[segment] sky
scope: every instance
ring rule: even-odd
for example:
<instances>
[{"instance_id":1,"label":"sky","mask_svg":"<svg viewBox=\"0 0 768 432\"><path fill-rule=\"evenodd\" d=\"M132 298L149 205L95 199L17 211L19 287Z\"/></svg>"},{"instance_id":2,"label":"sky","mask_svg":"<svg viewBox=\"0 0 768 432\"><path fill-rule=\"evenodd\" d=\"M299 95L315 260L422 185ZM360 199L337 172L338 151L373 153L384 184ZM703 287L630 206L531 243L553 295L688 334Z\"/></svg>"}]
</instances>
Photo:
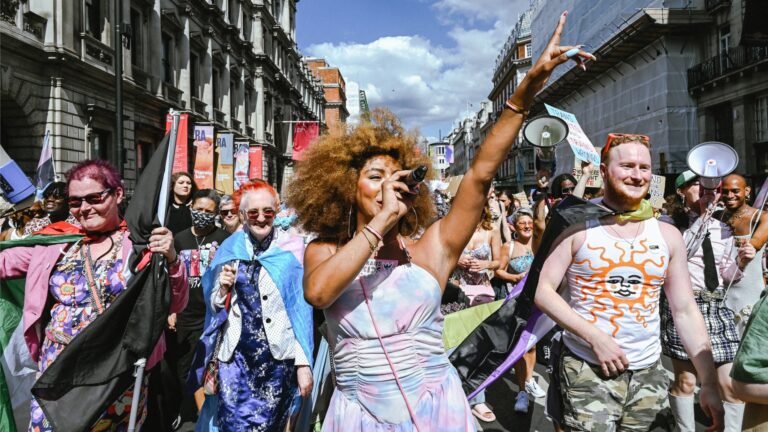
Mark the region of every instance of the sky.
<instances>
[{"instance_id":1,"label":"sky","mask_svg":"<svg viewBox=\"0 0 768 432\"><path fill-rule=\"evenodd\" d=\"M409 129L419 129L421 135L431 142L448 134L457 121L480 109L480 102L486 100L492 88L491 80L495 61L521 13L527 8L530 0L304 0L297 3L297 41L303 56L324 58L332 66L339 67L347 85L347 107L351 115L350 122L356 122L358 115L358 89L365 90L370 108L385 107L393 111Z\"/></svg>"}]
</instances>

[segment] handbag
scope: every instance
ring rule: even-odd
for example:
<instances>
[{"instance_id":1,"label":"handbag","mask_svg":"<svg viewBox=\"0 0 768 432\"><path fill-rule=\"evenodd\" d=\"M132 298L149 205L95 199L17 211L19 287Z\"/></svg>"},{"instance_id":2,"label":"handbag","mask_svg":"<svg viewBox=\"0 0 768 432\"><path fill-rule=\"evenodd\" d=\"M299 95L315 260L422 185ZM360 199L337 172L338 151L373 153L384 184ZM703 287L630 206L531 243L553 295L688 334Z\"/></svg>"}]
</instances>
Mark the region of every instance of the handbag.
<instances>
[{"instance_id":1,"label":"handbag","mask_svg":"<svg viewBox=\"0 0 768 432\"><path fill-rule=\"evenodd\" d=\"M223 327L218 333L215 347L211 359L206 366L204 370L202 379L204 395L216 395L219 391L219 361L218 356L224 335ZM230 308L231 294L231 288L226 297L225 304L225 309L228 313Z\"/></svg>"}]
</instances>

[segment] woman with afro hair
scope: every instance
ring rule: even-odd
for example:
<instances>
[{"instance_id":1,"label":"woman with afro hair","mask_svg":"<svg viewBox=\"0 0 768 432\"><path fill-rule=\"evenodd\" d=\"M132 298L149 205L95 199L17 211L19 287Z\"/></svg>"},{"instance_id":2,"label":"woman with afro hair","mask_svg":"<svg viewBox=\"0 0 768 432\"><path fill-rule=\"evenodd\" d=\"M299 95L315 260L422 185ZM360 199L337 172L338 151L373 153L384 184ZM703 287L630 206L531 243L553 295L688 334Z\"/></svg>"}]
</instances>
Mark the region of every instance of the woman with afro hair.
<instances>
[{"instance_id":1,"label":"woman with afro hair","mask_svg":"<svg viewBox=\"0 0 768 432\"><path fill-rule=\"evenodd\" d=\"M305 160L297 164L295 177L287 192L287 204L296 210L300 227L318 237L307 246L304 261L304 296L309 303L324 311L337 384L323 426L323 431L457 431L476 430L458 374L447 358L442 341L443 317L440 312L441 293L479 221L493 177L515 141L535 94L543 87L554 68L570 59L593 59L592 55L571 47L559 47L559 37L566 19L563 13L553 38L517 89L464 176L448 215L432 224L434 208L426 185L408 187L406 180L410 172L422 165L429 165L429 157L418 149L416 135L405 132L391 113L375 110L370 119L349 130L325 135L308 150Z\"/></svg>"}]
</instances>

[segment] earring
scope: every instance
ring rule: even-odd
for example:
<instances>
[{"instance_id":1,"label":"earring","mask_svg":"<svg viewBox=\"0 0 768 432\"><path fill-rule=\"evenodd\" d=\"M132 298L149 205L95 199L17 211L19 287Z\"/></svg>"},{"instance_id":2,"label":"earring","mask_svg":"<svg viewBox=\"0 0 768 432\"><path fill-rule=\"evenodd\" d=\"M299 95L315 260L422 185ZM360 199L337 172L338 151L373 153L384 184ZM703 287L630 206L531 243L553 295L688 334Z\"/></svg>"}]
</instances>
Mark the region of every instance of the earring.
<instances>
[{"instance_id":1,"label":"earring","mask_svg":"<svg viewBox=\"0 0 768 432\"><path fill-rule=\"evenodd\" d=\"M348 237L350 240L353 236L352 229L352 207L350 207L348 215Z\"/></svg>"},{"instance_id":2,"label":"earring","mask_svg":"<svg viewBox=\"0 0 768 432\"><path fill-rule=\"evenodd\" d=\"M414 207L411 207L411 212L412 210L415 217L415 223L413 231L408 235L404 237L412 238L411 237L416 234L419 228L418 219L418 215ZM400 223L402 226L402 224L405 219L403 218Z\"/></svg>"}]
</instances>

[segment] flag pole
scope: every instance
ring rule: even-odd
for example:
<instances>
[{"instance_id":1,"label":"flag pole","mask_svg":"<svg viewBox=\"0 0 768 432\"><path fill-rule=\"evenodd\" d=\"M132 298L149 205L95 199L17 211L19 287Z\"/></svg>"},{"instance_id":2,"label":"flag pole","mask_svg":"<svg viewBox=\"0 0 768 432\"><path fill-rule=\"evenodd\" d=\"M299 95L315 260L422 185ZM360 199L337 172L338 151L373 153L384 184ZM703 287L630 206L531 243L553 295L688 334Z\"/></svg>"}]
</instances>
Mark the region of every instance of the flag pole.
<instances>
[{"instance_id":1,"label":"flag pole","mask_svg":"<svg viewBox=\"0 0 768 432\"><path fill-rule=\"evenodd\" d=\"M167 198L169 194L170 182L170 174L172 170L176 142L180 117L180 112L171 109L170 113L172 117L172 127L169 134L169 140L166 158L166 162L158 204L158 218L162 226L166 225L167 202ZM148 358L144 357L137 360L135 364L136 368L134 373L135 379L133 390L129 422L127 432L135 432L141 390L147 359Z\"/></svg>"}]
</instances>

